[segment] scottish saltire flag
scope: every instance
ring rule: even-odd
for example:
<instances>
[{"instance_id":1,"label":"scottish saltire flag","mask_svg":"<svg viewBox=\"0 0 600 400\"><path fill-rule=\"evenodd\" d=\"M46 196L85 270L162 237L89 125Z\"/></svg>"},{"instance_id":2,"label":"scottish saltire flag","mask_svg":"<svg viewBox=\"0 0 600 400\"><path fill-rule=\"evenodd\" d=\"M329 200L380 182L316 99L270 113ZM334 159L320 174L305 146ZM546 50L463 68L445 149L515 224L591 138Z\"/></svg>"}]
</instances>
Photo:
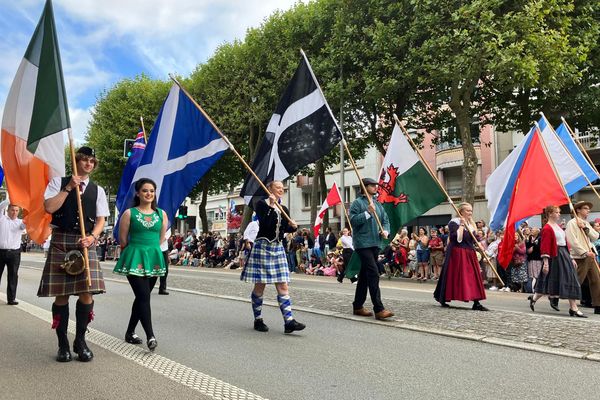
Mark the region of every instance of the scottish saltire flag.
<instances>
[{"instance_id":1,"label":"scottish saltire flag","mask_svg":"<svg viewBox=\"0 0 600 400\"><path fill-rule=\"evenodd\" d=\"M303 53L301 62L281 98L273 115L267 127L265 135L259 147L252 164L252 168L264 184L273 180L283 180L294 174L304 167L318 160L331 151L342 138L342 134L322 93L307 59ZM264 192L254 177L248 173L241 190L240 195L244 197L246 204L251 205L252 198L264 196Z\"/></svg>"},{"instance_id":2,"label":"scottish saltire flag","mask_svg":"<svg viewBox=\"0 0 600 400\"><path fill-rule=\"evenodd\" d=\"M7 97L2 120L1 146L2 160L10 201L26 210L24 220L29 236L38 243L43 243L49 235L51 216L44 210L44 193L50 178L65 175L64 146L64 134L71 128L56 29L51 1L47 0L43 12L19 66Z\"/></svg>"},{"instance_id":3,"label":"scottish saltire flag","mask_svg":"<svg viewBox=\"0 0 600 400\"><path fill-rule=\"evenodd\" d=\"M547 205L561 205L567 203L569 199L562 187L558 177L544 148L542 134L535 127L526 150L523 161L518 172L512 195L509 201L508 214L505 233L503 239L504 245L500 246L500 251L498 255L498 262L503 268L507 268L513 257L516 227L516 223L532 215L539 214Z\"/></svg>"},{"instance_id":4,"label":"scottish saltire flag","mask_svg":"<svg viewBox=\"0 0 600 400\"><path fill-rule=\"evenodd\" d=\"M0 186L2 186L4 178L4 172L0 164Z\"/></svg>"},{"instance_id":5,"label":"scottish saltire flag","mask_svg":"<svg viewBox=\"0 0 600 400\"><path fill-rule=\"evenodd\" d=\"M132 147L132 153L127 162L123 172L116 198L116 206L119 211L124 211L122 208L127 197L127 193L132 183L132 181L143 154L146 144L143 130L140 130L137 134L135 141Z\"/></svg>"},{"instance_id":6,"label":"scottish saltire flag","mask_svg":"<svg viewBox=\"0 0 600 400\"><path fill-rule=\"evenodd\" d=\"M534 126L523 140L494 171L487 180L485 193L491 217L490 226L492 230L497 230L505 226L511 197L513 193L518 174L522 167L525 156L536 128ZM555 166L568 194L571 195L588 185L586 177L592 182L599 178L589 165L580 164L578 158L569 149L554 131L546 119L542 117L538 123L541 136L548 150L550 158Z\"/></svg>"},{"instance_id":7,"label":"scottish saltire flag","mask_svg":"<svg viewBox=\"0 0 600 400\"><path fill-rule=\"evenodd\" d=\"M153 128L145 150L133 178L124 203L123 210L132 206L135 192L134 183L141 178L149 178L155 181L157 186L156 194L158 206L166 212L169 221L173 221L178 208L192 189L204 175L222 156L228 146L213 126L178 86L174 84L171 89L161 109Z\"/></svg>"}]
</instances>

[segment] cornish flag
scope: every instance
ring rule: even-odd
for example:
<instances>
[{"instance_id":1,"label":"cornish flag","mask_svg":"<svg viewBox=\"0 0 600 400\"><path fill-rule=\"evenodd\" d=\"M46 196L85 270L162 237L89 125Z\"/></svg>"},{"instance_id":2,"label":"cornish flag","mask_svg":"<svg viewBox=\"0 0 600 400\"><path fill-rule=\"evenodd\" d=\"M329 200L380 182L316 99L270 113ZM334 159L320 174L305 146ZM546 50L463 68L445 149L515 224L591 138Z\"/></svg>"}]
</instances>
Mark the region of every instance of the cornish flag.
<instances>
[{"instance_id":1,"label":"cornish flag","mask_svg":"<svg viewBox=\"0 0 600 400\"><path fill-rule=\"evenodd\" d=\"M272 116L263 139L252 163L252 168L264 184L274 180L283 180L294 174L307 165L318 160L331 151L342 138L342 134L325 99L306 57L303 52L303 57L292 79L281 98L275 112ZM259 184L252 175L248 174L241 190L241 194L250 206L253 197L260 197L265 195Z\"/></svg>"},{"instance_id":2,"label":"cornish flag","mask_svg":"<svg viewBox=\"0 0 600 400\"><path fill-rule=\"evenodd\" d=\"M341 198L339 190L335 182L334 183L320 209L315 220L313 229L315 238L319 235L319 231L325 214L329 208L340 203L341 203Z\"/></svg>"},{"instance_id":3,"label":"cornish flag","mask_svg":"<svg viewBox=\"0 0 600 400\"><path fill-rule=\"evenodd\" d=\"M435 206L447 200L446 196L413 149L397 124L394 128L382 166L379 183L377 200L383 205L390 220L390 235L392 239L401 226L406 224L415 218L423 214Z\"/></svg>"}]
</instances>

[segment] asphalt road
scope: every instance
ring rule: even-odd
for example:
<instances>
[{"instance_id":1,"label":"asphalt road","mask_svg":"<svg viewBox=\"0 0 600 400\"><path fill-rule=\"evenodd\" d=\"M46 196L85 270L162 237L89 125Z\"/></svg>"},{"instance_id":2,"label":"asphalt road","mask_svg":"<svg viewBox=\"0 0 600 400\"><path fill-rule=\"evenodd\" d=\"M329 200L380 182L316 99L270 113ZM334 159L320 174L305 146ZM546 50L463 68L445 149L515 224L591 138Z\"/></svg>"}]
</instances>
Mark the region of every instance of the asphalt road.
<instances>
[{"instance_id":1,"label":"asphalt road","mask_svg":"<svg viewBox=\"0 0 600 400\"><path fill-rule=\"evenodd\" d=\"M276 307L265 307L263 313L271 332L264 334L253 331L250 304L242 302L173 291L170 296L152 296L154 328L159 344L158 353L187 366L269 399L450 399L513 398L534 399L596 398L597 363L420 333L304 312L295 312L297 320L307 324L306 330L294 335L284 335L281 314ZM123 337L133 298L129 285L111 280L106 281L108 293L96 297L96 319L91 326L96 329L119 338ZM20 273L18 299L49 310L52 299L35 297L43 259L25 256ZM430 301L433 285L408 283L382 282L385 297ZM294 277L293 288L306 285L316 290L352 292L354 287L348 284L339 285L331 280ZM172 269L171 274L206 280L238 279L239 273L219 270L188 270ZM524 311L523 294L498 293L490 295L489 306ZM48 353L55 353L56 340L53 333L48 329L39 334L47 336ZM106 263L105 278L116 278L110 271L111 265ZM276 297L274 289L268 288L266 296ZM144 337L142 329L138 327L137 333Z\"/></svg>"}]
</instances>

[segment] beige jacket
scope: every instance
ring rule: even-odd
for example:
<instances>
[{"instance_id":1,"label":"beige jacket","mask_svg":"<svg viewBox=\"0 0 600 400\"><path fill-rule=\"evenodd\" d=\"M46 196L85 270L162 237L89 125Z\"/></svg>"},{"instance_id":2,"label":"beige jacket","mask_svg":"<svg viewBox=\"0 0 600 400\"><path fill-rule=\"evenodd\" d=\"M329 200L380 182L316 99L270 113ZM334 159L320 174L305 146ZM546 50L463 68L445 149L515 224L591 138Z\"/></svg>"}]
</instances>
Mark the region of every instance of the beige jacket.
<instances>
[{"instance_id":1,"label":"beige jacket","mask_svg":"<svg viewBox=\"0 0 600 400\"><path fill-rule=\"evenodd\" d=\"M591 244L598 239L599 233L594 230L588 221L585 221L580 218L585 224L584 230L582 231L577 224L577 219L573 218L566 224L566 237L568 244L570 247L570 253L573 259L582 259L586 258L589 251L594 251L594 246Z\"/></svg>"}]
</instances>

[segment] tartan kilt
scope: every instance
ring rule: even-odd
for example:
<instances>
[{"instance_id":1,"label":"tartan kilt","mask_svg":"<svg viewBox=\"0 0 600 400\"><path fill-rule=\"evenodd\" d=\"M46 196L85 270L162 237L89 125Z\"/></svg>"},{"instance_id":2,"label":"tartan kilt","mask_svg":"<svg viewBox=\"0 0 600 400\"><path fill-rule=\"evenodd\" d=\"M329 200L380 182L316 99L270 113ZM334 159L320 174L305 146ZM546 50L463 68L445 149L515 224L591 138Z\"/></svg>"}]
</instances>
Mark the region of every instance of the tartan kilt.
<instances>
[{"instance_id":1,"label":"tartan kilt","mask_svg":"<svg viewBox=\"0 0 600 400\"><path fill-rule=\"evenodd\" d=\"M86 280L86 273L85 269L80 275L68 275L61 266L64 262L65 255L69 250L81 249L77 243L82 235L78 234L54 231L52 237L48 254L42 275L39 288L37 293L38 297L51 297L71 295L75 295L83 293L99 294L105 292L105 286L102 271L98 259L95 245L88 248L88 252L91 282L91 286L88 287Z\"/></svg>"},{"instance_id":2,"label":"tartan kilt","mask_svg":"<svg viewBox=\"0 0 600 400\"><path fill-rule=\"evenodd\" d=\"M277 283L290 282L289 272L289 268L286 255L282 243L277 241L271 242L264 238L260 238L255 241L253 248L250 253L244 269L241 274L241 280L248 281L255 283Z\"/></svg>"}]
</instances>

